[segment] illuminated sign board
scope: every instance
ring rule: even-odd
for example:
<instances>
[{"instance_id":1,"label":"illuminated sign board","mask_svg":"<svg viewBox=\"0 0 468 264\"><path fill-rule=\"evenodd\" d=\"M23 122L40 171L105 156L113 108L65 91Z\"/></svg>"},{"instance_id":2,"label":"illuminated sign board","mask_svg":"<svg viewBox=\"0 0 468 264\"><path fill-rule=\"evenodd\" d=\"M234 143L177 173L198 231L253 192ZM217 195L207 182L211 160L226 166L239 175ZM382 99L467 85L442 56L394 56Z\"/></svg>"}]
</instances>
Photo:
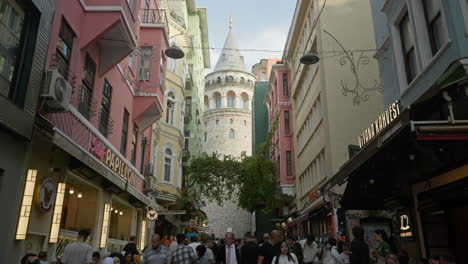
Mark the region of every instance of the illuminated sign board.
<instances>
[{"instance_id":1,"label":"illuminated sign board","mask_svg":"<svg viewBox=\"0 0 468 264\"><path fill-rule=\"evenodd\" d=\"M359 137L358 141L361 148L369 142L383 130L397 118L400 114L399 102L398 100L395 102L371 124L368 128L363 131Z\"/></svg>"},{"instance_id":2,"label":"illuminated sign board","mask_svg":"<svg viewBox=\"0 0 468 264\"><path fill-rule=\"evenodd\" d=\"M399 234L401 239L410 240L413 238L413 234L412 230L413 230L411 221L410 220L410 216L408 212L406 211L405 211L398 214L398 219L397 219Z\"/></svg>"}]
</instances>

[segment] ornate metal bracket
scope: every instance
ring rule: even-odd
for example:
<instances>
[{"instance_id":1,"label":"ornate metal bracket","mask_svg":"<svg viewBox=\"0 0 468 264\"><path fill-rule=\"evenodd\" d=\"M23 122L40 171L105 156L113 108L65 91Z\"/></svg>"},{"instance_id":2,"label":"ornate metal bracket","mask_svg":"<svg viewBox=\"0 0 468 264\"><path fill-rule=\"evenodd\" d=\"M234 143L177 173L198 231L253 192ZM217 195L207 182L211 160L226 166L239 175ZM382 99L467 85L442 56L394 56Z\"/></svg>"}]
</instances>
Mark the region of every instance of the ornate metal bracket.
<instances>
[{"instance_id":1,"label":"ornate metal bracket","mask_svg":"<svg viewBox=\"0 0 468 264\"><path fill-rule=\"evenodd\" d=\"M361 69L370 63L370 58L364 53L367 51L359 51L356 56L353 52L348 52L344 47L332 34L325 30L323 30L326 34L330 36L339 46L343 52L340 56L339 60L341 67L349 65L351 73L353 74L354 82L350 83L344 80L341 80L342 95L347 96L350 94L353 96L353 105L359 105L363 101L369 101L369 92L376 91L382 94L383 90L383 86L380 80L373 80L370 85L365 85L363 80L360 77L360 73Z\"/></svg>"}]
</instances>

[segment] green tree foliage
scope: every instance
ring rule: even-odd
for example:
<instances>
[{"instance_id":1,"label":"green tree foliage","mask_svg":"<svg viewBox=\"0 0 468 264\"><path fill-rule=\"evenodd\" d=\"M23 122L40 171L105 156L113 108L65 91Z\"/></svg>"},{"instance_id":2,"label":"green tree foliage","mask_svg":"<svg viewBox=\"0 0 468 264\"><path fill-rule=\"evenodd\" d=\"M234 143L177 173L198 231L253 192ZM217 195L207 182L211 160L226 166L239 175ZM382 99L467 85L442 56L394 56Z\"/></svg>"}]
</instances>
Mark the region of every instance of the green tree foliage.
<instances>
[{"instance_id":1,"label":"green tree foliage","mask_svg":"<svg viewBox=\"0 0 468 264\"><path fill-rule=\"evenodd\" d=\"M194 201L200 200L202 196L209 201L214 201L222 206L224 200L228 200L235 196L239 196L238 206L247 210L251 211L260 205L268 210L275 208L279 201L289 198L282 194L277 185L276 178L276 164L272 161L268 159L268 152L271 146L271 139L278 125L279 114L277 114L264 143L261 147L259 153L253 156L246 156L244 152L239 159L231 156L221 156L217 154L203 154L197 157L193 157L187 171L189 180L188 189L190 199Z\"/></svg>"}]
</instances>

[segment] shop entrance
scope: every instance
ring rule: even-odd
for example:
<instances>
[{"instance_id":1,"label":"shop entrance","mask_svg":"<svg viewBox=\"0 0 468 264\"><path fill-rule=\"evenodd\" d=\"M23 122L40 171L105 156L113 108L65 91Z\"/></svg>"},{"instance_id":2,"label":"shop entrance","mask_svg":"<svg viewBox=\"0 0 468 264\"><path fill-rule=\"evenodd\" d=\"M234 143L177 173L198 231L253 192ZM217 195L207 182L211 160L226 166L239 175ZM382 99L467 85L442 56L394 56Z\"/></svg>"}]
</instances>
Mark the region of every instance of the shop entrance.
<instances>
[{"instance_id":1,"label":"shop entrance","mask_svg":"<svg viewBox=\"0 0 468 264\"><path fill-rule=\"evenodd\" d=\"M466 247L464 242L468 236L468 227L465 220L468 219L468 178L419 194L418 198L425 245L427 257L436 256L444 259L450 262L461 263L466 263Z\"/></svg>"}]
</instances>

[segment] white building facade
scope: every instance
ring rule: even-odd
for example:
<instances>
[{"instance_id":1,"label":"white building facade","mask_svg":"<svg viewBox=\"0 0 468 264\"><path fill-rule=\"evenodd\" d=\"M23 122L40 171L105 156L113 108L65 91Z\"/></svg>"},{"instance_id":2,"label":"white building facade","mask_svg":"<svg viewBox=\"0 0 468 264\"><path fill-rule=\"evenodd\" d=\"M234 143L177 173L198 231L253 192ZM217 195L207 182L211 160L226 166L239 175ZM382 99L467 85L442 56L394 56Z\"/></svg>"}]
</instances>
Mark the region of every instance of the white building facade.
<instances>
[{"instance_id":1,"label":"white building facade","mask_svg":"<svg viewBox=\"0 0 468 264\"><path fill-rule=\"evenodd\" d=\"M250 157L252 149L252 100L254 85L256 78L253 74L247 72L243 57L239 51L236 39L231 28L221 54L213 72L205 76L204 113L203 118L205 127L204 138L204 152L209 154L214 153L221 155L231 155L239 158L243 152ZM248 231L253 231L251 213L237 207L237 196L230 201L226 201L221 207L214 203L208 203L202 210L207 214L210 231L218 237L223 237L226 232L231 231L238 237L242 236Z\"/></svg>"}]
</instances>

